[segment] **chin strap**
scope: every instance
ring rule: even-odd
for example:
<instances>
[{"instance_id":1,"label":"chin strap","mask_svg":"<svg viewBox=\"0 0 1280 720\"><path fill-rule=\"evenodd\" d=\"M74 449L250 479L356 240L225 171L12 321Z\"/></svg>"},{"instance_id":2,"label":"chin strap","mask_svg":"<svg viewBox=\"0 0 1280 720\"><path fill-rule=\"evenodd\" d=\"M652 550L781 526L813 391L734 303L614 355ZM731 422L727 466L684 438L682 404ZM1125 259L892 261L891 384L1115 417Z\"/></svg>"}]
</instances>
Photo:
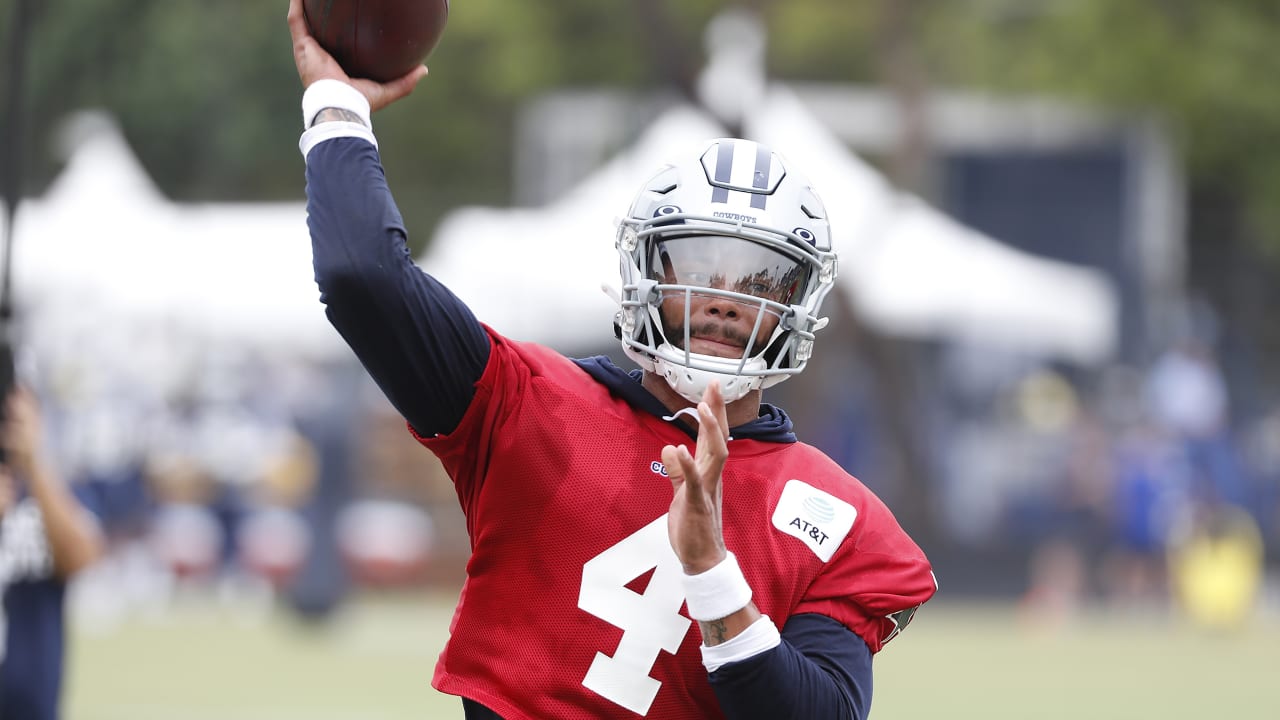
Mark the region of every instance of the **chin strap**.
<instances>
[{"instance_id":1,"label":"chin strap","mask_svg":"<svg viewBox=\"0 0 1280 720\"><path fill-rule=\"evenodd\" d=\"M662 416L663 421L673 422L683 415L689 415L696 423L698 419L698 416L695 408L686 407L681 409L670 415Z\"/></svg>"},{"instance_id":2,"label":"chin strap","mask_svg":"<svg viewBox=\"0 0 1280 720\"><path fill-rule=\"evenodd\" d=\"M663 421L673 422L683 415L689 415L696 424L699 420L696 409L689 407L681 409L670 415L662 416ZM734 440L733 436L728 436L725 441L730 441Z\"/></svg>"}]
</instances>

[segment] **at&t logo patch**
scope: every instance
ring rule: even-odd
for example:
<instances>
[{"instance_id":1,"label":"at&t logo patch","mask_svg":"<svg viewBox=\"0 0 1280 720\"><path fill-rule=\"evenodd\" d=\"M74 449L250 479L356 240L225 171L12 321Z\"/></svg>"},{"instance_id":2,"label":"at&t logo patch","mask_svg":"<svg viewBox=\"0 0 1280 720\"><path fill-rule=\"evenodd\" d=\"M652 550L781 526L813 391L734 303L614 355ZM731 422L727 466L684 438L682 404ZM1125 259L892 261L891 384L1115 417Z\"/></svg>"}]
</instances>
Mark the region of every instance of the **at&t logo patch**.
<instances>
[{"instance_id":1,"label":"at&t logo patch","mask_svg":"<svg viewBox=\"0 0 1280 720\"><path fill-rule=\"evenodd\" d=\"M802 541L824 562L829 561L837 548L850 531L857 516L857 510L849 503L799 480L792 479L786 484L773 514L772 521L775 528Z\"/></svg>"}]
</instances>

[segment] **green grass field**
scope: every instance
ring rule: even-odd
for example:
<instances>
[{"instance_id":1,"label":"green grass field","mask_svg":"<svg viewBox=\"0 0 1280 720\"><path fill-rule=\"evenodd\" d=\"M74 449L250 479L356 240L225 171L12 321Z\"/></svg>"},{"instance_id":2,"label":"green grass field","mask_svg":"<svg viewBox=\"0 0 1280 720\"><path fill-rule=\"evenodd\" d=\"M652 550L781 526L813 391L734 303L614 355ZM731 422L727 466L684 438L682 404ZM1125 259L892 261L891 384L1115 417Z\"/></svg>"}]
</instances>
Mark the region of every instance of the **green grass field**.
<instances>
[{"instance_id":1,"label":"green grass field","mask_svg":"<svg viewBox=\"0 0 1280 720\"><path fill-rule=\"evenodd\" d=\"M434 660L445 638L454 595L422 595L413 597L371 598L349 605L330 626L310 628L282 612L245 613L208 601L188 601L156 617L136 617L112 629L73 628L63 716L70 720L456 720L463 717L458 699L435 692L429 683ZM988 605L972 607L938 602L925 607L908 631L879 654L873 719L1024 720L1054 719L1271 720L1280 716L1280 618L1260 618L1244 632L1222 635L1186 626L1168 617L1089 615L1051 630L1016 623L1012 607Z\"/></svg>"}]
</instances>

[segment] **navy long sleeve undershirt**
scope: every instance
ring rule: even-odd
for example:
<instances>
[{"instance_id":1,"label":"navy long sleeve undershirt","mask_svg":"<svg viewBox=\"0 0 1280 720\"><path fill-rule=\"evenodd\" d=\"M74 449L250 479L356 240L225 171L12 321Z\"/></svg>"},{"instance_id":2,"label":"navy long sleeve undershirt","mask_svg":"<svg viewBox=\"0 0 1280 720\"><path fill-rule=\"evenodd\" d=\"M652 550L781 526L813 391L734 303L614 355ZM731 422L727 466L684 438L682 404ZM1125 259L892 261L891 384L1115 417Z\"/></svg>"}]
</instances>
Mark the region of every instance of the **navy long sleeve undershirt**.
<instances>
[{"instance_id":1,"label":"navy long sleeve undershirt","mask_svg":"<svg viewBox=\"0 0 1280 720\"><path fill-rule=\"evenodd\" d=\"M489 339L469 308L413 262L401 216L391 196L376 150L362 139L340 138L319 144L309 155L306 174L308 223L312 239L315 276L328 318L393 405L420 435L427 437L452 430L460 422L488 359Z\"/></svg>"},{"instance_id":2,"label":"navy long sleeve undershirt","mask_svg":"<svg viewBox=\"0 0 1280 720\"><path fill-rule=\"evenodd\" d=\"M403 222L390 192L375 147L359 138L338 138L320 143L309 152L306 171L308 223L312 236L315 276L328 317L389 400L421 436L449 433L460 422L487 363L490 349L488 336L468 307L446 288L416 265L407 246ZM727 664L709 676L725 716L733 720L828 719L866 718L872 690L871 653L862 639L832 618L809 614L786 619L780 646L743 661ZM464 701L468 719L497 717L472 701Z\"/></svg>"}]
</instances>

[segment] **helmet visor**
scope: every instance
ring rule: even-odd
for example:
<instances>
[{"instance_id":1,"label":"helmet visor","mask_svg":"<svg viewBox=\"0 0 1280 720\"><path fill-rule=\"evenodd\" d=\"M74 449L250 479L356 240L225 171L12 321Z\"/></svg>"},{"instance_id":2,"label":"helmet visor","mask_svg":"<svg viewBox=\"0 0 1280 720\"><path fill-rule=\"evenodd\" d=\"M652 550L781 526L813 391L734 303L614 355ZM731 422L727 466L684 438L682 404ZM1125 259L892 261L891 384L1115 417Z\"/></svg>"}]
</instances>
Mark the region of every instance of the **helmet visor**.
<instances>
[{"instance_id":1,"label":"helmet visor","mask_svg":"<svg viewBox=\"0 0 1280 720\"><path fill-rule=\"evenodd\" d=\"M659 239L651 243L647 271L650 278L662 284L714 289L733 292L787 306L801 292L805 267L800 260L762 244L735 237L715 235L691 235Z\"/></svg>"}]
</instances>

